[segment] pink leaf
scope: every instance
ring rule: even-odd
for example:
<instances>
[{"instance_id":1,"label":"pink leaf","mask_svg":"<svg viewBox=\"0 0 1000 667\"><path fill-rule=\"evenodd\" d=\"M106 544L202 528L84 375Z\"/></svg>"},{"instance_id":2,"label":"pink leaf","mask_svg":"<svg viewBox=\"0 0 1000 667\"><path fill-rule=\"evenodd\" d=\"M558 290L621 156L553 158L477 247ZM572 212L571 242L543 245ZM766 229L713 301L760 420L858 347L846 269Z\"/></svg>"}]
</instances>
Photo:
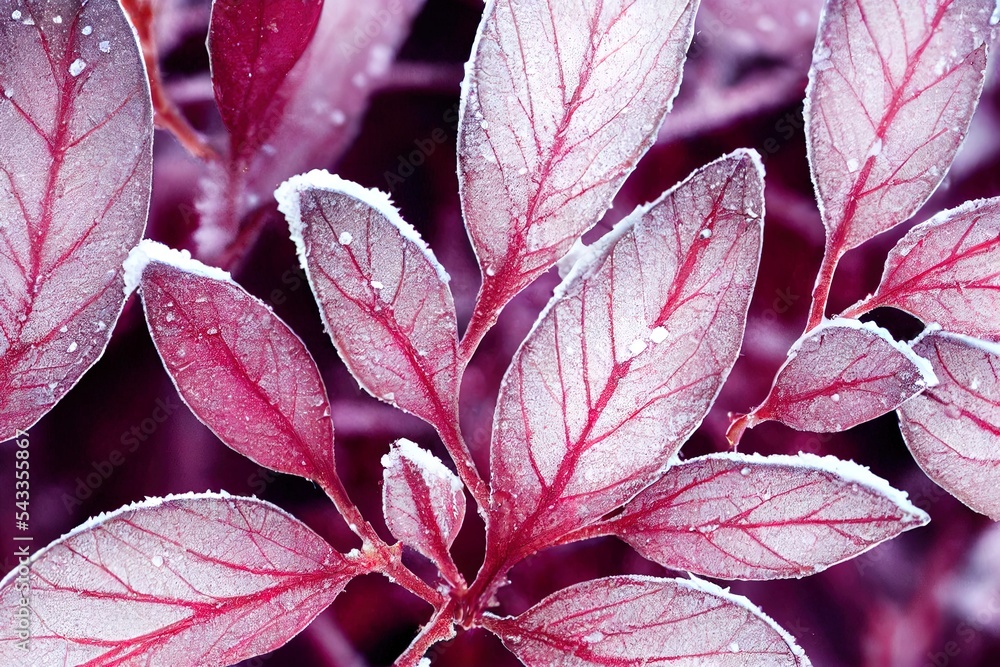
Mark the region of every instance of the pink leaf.
<instances>
[{"instance_id":1,"label":"pink leaf","mask_svg":"<svg viewBox=\"0 0 1000 667\"><path fill-rule=\"evenodd\" d=\"M966 133L983 85L994 0L929 0L925 2L892 2L885 0L828 0L817 37L806 104L807 135L811 169L827 234L827 257L835 259L851 248L909 218L940 183Z\"/></svg>"},{"instance_id":2,"label":"pink leaf","mask_svg":"<svg viewBox=\"0 0 1000 667\"><path fill-rule=\"evenodd\" d=\"M659 579L635 576L616 576L575 585L549 596L520 616L503 618L487 616L483 625L502 638L505 645L528 667L595 667L604 666L625 667L710 666L715 667L807 667L811 664L792 637L744 597L734 595L704 580Z\"/></svg>"},{"instance_id":3,"label":"pink leaf","mask_svg":"<svg viewBox=\"0 0 1000 667\"><path fill-rule=\"evenodd\" d=\"M459 173L465 220L484 275L481 298L490 318L515 294L567 253L577 238L601 218L622 183L652 143L679 87L685 53L691 40L696 1L618 0L590 4L586 9L571 3L524 3L502 0L486 4L463 91L459 140Z\"/></svg>"},{"instance_id":4,"label":"pink leaf","mask_svg":"<svg viewBox=\"0 0 1000 667\"><path fill-rule=\"evenodd\" d=\"M0 297L0 442L29 427L51 409L101 356L123 306L121 262L143 233L149 200L151 167L152 114L149 90L136 39L117 2L102 0L88 2L24 0L18 3L2 2L0 29L0 133Z\"/></svg>"},{"instance_id":5,"label":"pink leaf","mask_svg":"<svg viewBox=\"0 0 1000 667\"><path fill-rule=\"evenodd\" d=\"M955 334L933 331L921 337L914 345L915 351L929 359L941 383L905 403L899 410L901 431L913 456L928 476L968 506L996 520L1000 520L1000 453L997 446L1000 435L1000 346Z\"/></svg>"},{"instance_id":6,"label":"pink leaf","mask_svg":"<svg viewBox=\"0 0 1000 667\"><path fill-rule=\"evenodd\" d=\"M246 292L225 274L150 241L145 241L131 254L127 264L129 285L140 285L150 333L166 368L187 406L228 446L271 469L312 479L326 488L335 481L334 434L327 395L317 367L301 341L267 306Z\"/></svg>"},{"instance_id":7,"label":"pink leaf","mask_svg":"<svg viewBox=\"0 0 1000 667\"><path fill-rule=\"evenodd\" d=\"M929 364L904 344L893 340L888 332L872 324L849 319L827 320L798 340L777 375L767 399L750 414L739 417L730 428L729 439L735 443L744 429L764 421L775 420L799 430L822 432L839 432L888 413L929 386L935 385L937 380Z\"/></svg>"},{"instance_id":8,"label":"pink leaf","mask_svg":"<svg viewBox=\"0 0 1000 667\"><path fill-rule=\"evenodd\" d=\"M807 576L855 556L904 531L926 524L930 518L882 479L852 462L805 454L767 457L730 453L696 458L676 465L628 504L624 513L612 521L609 532L618 535L646 557L666 567L724 579L772 579Z\"/></svg>"},{"instance_id":9,"label":"pink leaf","mask_svg":"<svg viewBox=\"0 0 1000 667\"><path fill-rule=\"evenodd\" d=\"M457 582L461 577L452 561L449 550L463 524L466 505L462 482L434 456L408 440L402 439L393 444L389 454L381 458L384 467L383 510L387 526L395 537L405 544L415 549L433 561L450 581Z\"/></svg>"},{"instance_id":10,"label":"pink leaf","mask_svg":"<svg viewBox=\"0 0 1000 667\"><path fill-rule=\"evenodd\" d=\"M403 220L386 195L318 170L288 180L276 193L281 211L286 215L302 263L321 308L325 326L343 360L365 390L383 400L420 417L440 428L455 421L457 412L458 373L456 360L457 330L454 304L447 284L449 277L413 228Z\"/></svg>"},{"instance_id":11,"label":"pink leaf","mask_svg":"<svg viewBox=\"0 0 1000 667\"><path fill-rule=\"evenodd\" d=\"M21 593L17 569L0 582L4 619L0 642L0 664L30 667L69 665L212 667L229 665L270 651L286 643L334 600L351 578L365 569L341 556L309 528L273 505L254 499L204 493L147 500L94 519L32 556L30 567L30 652L18 647L14 619Z\"/></svg>"},{"instance_id":12,"label":"pink leaf","mask_svg":"<svg viewBox=\"0 0 1000 667\"><path fill-rule=\"evenodd\" d=\"M230 133L233 158L239 160L248 157L267 139L286 101L284 95L276 93L304 52L315 32L323 7L323 0L214 0L208 43L215 96L223 121Z\"/></svg>"},{"instance_id":13,"label":"pink leaf","mask_svg":"<svg viewBox=\"0 0 1000 667\"><path fill-rule=\"evenodd\" d=\"M493 497L492 526L497 548L517 559L619 506L658 477L667 462L704 418L738 355L759 260L763 210L763 170L754 152L740 151L708 165L650 205L637 209L579 260L516 355L501 387L492 444Z\"/></svg>"},{"instance_id":14,"label":"pink leaf","mask_svg":"<svg viewBox=\"0 0 1000 667\"><path fill-rule=\"evenodd\" d=\"M968 202L957 209L942 212L926 222L913 228L889 254L882 280L876 293L850 311L868 311L880 306L893 306L908 311L926 322L939 323L945 330L993 340L1000 340L1000 251L1000 198Z\"/></svg>"}]
</instances>

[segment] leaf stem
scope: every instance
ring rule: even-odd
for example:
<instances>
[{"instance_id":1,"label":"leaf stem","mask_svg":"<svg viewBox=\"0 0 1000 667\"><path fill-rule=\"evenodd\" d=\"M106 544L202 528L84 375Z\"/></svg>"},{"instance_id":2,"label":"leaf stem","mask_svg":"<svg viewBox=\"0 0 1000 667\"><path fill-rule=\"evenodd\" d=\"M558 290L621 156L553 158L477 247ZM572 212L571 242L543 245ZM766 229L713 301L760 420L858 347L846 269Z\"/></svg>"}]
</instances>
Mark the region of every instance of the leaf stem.
<instances>
[{"instance_id":1,"label":"leaf stem","mask_svg":"<svg viewBox=\"0 0 1000 667\"><path fill-rule=\"evenodd\" d=\"M423 599L436 608L441 608L445 603L445 596L430 586L402 564L401 560L402 548L400 544L389 545L382 539L349 497L338 475L334 473L319 481L322 487L351 529L363 542L362 550L372 561L373 569L379 571L413 594Z\"/></svg>"},{"instance_id":2,"label":"leaf stem","mask_svg":"<svg viewBox=\"0 0 1000 667\"><path fill-rule=\"evenodd\" d=\"M469 490L478 506L479 514L484 518L489 507L490 491L489 487L480 475L470 451L461 432L458 415L456 414L451 420L442 420L437 429L442 441L456 465L458 476Z\"/></svg>"},{"instance_id":3,"label":"leaf stem","mask_svg":"<svg viewBox=\"0 0 1000 667\"><path fill-rule=\"evenodd\" d=\"M840 252L831 252L831 247L828 245L824 254L823 263L818 274L812 294L812 301L805 331L807 333L821 324L824 318L827 304L832 285L834 275L840 256Z\"/></svg>"},{"instance_id":4,"label":"leaf stem","mask_svg":"<svg viewBox=\"0 0 1000 667\"><path fill-rule=\"evenodd\" d=\"M455 602L452 600L436 611L429 621L421 629L416 637L404 653L400 655L394 663L394 667L416 667L429 648L440 641L447 641L455 636L454 621Z\"/></svg>"},{"instance_id":5,"label":"leaf stem","mask_svg":"<svg viewBox=\"0 0 1000 667\"><path fill-rule=\"evenodd\" d=\"M464 371L485 336L496 323L500 313L506 302L502 295L492 287L496 283L485 275L473 309L469 323L459 345L459 368Z\"/></svg>"}]
</instances>

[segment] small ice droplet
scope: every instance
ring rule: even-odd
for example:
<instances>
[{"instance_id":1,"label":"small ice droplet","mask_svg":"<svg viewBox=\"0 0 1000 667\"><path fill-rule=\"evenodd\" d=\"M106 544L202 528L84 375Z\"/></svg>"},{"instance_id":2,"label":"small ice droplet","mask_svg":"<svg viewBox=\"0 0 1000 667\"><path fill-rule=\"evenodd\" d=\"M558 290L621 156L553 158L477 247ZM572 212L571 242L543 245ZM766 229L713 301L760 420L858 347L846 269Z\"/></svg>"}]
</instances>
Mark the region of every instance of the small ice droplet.
<instances>
[{"instance_id":1,"label":"small ice droplet","mask_svg":"<svg viewBox=\"0 0 1000 667\"><path fill-rule=\"evenodd\" d=\"M79 345L75 342L71 342L67 349L67 353L72 353L76 351Z\"/></svg>"},{"instance_id":2,"label":"small ice droplet","mask_svg":"<svg viewBox=\"0 0 1000 667\"><path fill-rule=\"evenodd\" d=\"M529 170L525 167L523 167L518 170L518 174L521 175L526 175L528 171Z\"/></svg>"},{"instance_id":3,"label":"small ice droplet","mask_svg":"<svg viewBox=\"0 0 1000 667\"><path fill-rule=\"evenodd\" d=\"M751 472L749 467L745 467L741 469L741 475L746 476L748 476Z\"/></svg>"},{"instance_id":4,"label":"small ice droplet","mask_svg":"<svg viewBox=\"0 0 1000 667\"><path fill-rule=\"evenodd\" d=\"M712 233L710 228L702 229L699 233L700 238L705 239L706 239L710 238Z\"/></svg>"},{"instance_id":5,"label":"small ice droplet","mask_svg":"<svg viewBox=\"0 0 1000 667\"><path fill-rule=\"evenodd\" d=\"M395 397L394 392L387 392L383 397L385 400L390 402L394 401Z\"/></svg>"},{"instance_id":6,"label":"small ice droplet","mask_svg":"<svg viewBox=\"0 0 1000 667\"><path fill-rule=\"evenodd\" d=\"M9 99L14 95L13 90L6 87L3 91L4 96Z\"/></svg>"},{"instance_id":7,"label":"small ice droplet","mask_svg":"<svg viewBox=\"0 0 1000 667\"><path fill-rule=\"evenodd\" d=\"M979 379L977 378L973 378L970 383L970 389L974 391L978 390L979 386Z\"/></svg>"},{"instance_id":8,"label":"small ice droplet","mask_svg":"<svg viewBox=\"0 0 1000 667\"><path fill-rule=\"evenodd\" d=\"M218 334L218 329L214 327L207 329L206 333L209 335L214 335Z\"/></svg>"},{"instance_id":9,"label":"small ice droplet","mask_svg":"<svg viewBox=\"0 0 1000 667\"><path fill-rule=\"evenodd\" d=\"M15 20L20 20L22 14L20 10L14 10L11 15L11 18Z\"/></svg>"},{"instance_id":10,"label":"small ice droplet","mask_svg":"<svg viewBox=\"0 0 1000 667\"><path fill-rule=\"evenodd\" d=\"M166 321L169 322L173 322L175 319L175 314L172 312L168 312L165 317Z\"/></svg>"},{"instance_id":11,"label":"small ice droplet","mask_svg":"<svg viewBox=\"0 0 1000 667\"><path fill-rule=\"evenodd\" d=\"M104 53L109 53L111 49L110 42L108 41L101 41L98 45L99 50Z\"/></svg>"},{"instance_id":12,"label":"small ice droplet","mask_svg":"<svg viewBox=\"0 0 1000 667\"><path fill-rule=\"evenodd\" d=\"M83 35L88 36L92 33L93 29L91 25L87 25L83 27L81 31Z\"/></svg>"},{"instance_id":13,"label":"small ice droplet","mask_svg":"<svg viewBox=\"0 0 1000 667\"><path fill-rule=\"evenodd\" d=\"M97 330L100 331L106 329L107 324L103 321L98 321L97 326Z\"/></svg>"},{"instance_id":14,"label":"small ice droplet","mask_svg":"<svg viewBox=\"0 0 1000 667\"><path fill-rule=\"evenodd\" d=\"M583 638L585 642L590 643L595 643L599 642L604 639L603 633L599 631L594 631Z\"/></svg>"},{"instance_id":15,"label":"small ice droplet","mask_svg":"<svg viewBox=\"0 0 1000 667\"><path fill-rule=\"evenodd\" d=\"M158 555L152 557L151 561L154 566L158 568L162 566L164 562L163 558Z\"/></svg>"},{"instance_id":16,"label":"small ice droplet","mask_svg":"<svg viewBox=\"0 0 1000 667\"><path fill-rule=\"evenodd\" d=\"M882 149L882 138L876 137L870 148L868 152L868 156L877 156L881 153Z\"/></svg>"},{"instance_id":17,"label":"small ice droplet","mask_svg":"<svg viewBox=\"0 0 1000 667\"><path fill-rule=\"evenodd\" d=\"M83 59L77 58L69 67L69 73L74 77L75 77L82 73L86 67L86 63Z\"/></svg>"},{"instance_id":18,"label":"small ice droplet","mask_svg":"<svg viewBox=\"0 0 1000 667\"><path fill-rule=\"evenodd\" d=\"M339 236L338 240L340 244L346 246L350 245L353 240L353 236L348 232L344 230Z\"/></svg>"},{"instance_id":19,"label":"small ice droplet","mask_svg":"<svg viewBox=\"0 0 1000 667\"><path fill-rule=\"evenodd\" d=\"M647 346L646 342L640 339L635 339L630 345L629 350L633 355L637 355L641 353L645 350Z\"/></svg>"},{"instance_id":20,"label":"small ice droplet","mask_svg":"<svg viewBox=\"0 0 1000 667\"><path fill-rule=\"evenodd\" d=\"M989 23L992 27L1000 24L1000 0L996 4L995 8L990 18Z\"/></svg>"},{"instance_id":21,"label":"small ice droplet","mask_svg":"<svg viewBox=\"0 0 1000 667\"><path fill-rule=\"evenodd\" d=\"M852 158L847 161L847 171L851 172L852 174L857 171L859 166L858 161Z\"/></svg>"},{"instance_id":22,"label":"small ice droplet","mask_svg":"<svg viewBox=\"0 0 1000 667\"><path fill-rule=\"evenodd\" d=\"M491 277L496 275L496 270L492 267L487 267L485 271L486 275Z\"/></svg>"},{"instance_id":23,"label":"small ice droplet","mask_svg":"<svg viewBox=\"0 0 1000 667\"><path fill-rule=\"evenodd\" d=\"M840 396L838 393L834 393L831 397L831 399L835 402L839 402L841 397Z\"/></svg>"},{"instance_id":24,"label":"small ice droplet","mask_svg":"<svg viewBox=\"0 0 1000 667\"><path fill-rule=\"evenodd\" d=\"M60 327L59 331L62 333L66 333L68 331L68 327L64 325L65 326Z\"/></svg>"},{"instance_id":25,"label":"small ice droplet","mask_svg":"<svg viewBox=\"0 0 1000 667\"><path fill-rule=\"evenodd\" d=\"M54 15L52 19L53 23L57 24L61 24L62 23L62 19L61 15Z\"/></svg>"},{"instance_id":26,"label":"small ice droplet","mask_svg":"<svg viewBox=\"0 0 1000 667\"><path fill-rule=\"evenodd\" d=\"M371 286L375 289L382 289L384 286L380 281L376 280L371 280Z\"/></svg>"},{"instance_id":27,"label":"small ice droplet","mask_svg":"<svg viewBox=\"0 0 1000 667\"><path fill-rule=\"evenodd\" d=\"M729 650L733 653L739 653L740 649L739 643L735 642L731 642L729 645Z\"/></svg>"},{"instance_id":28,"label":"small ice droplet","mask_svg":"<svg viewBox=\"0 0 1000 667\"><path fill-rule=\"evenodd\" d=\"M667 338L668 334L667 330L663 326L658 326L651 331L650 335L650 339L654 344L658 344L663 342Z\"/></svg>"}]
</instances>

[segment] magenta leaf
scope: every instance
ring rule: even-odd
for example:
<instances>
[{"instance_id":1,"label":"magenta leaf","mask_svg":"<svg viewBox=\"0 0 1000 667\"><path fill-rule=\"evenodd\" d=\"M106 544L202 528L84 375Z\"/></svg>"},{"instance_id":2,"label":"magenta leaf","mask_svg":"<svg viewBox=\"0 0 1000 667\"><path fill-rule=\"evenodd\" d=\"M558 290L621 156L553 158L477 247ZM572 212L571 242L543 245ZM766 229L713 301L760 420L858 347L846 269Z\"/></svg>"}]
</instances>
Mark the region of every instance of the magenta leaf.
<instances>
[{"instance_id":1,"label":"magenta leaf","mask_svg":"<svg viewBox=\"0 0 1000 667\"><path fill-rule=\"evenodd\" d=\"M277 92L306 49L316 30L323 7L323 0L213 0L208 44L215 96L223 121L230 133L233 160L242 160L252 154L268 137L281 110L287 100Z\"/></svg>"},{"instance_id":2,"label":"magenta leaf","mask_svg":"<svg viewBox=\"0 0 1000 667\"><path fill-rule=\"evenodd\" d=\"M457 328L454 304L448 285L449 276L413 228L403 220L386 195L318 170L288 180L276 193L281 211L286 215L302 264L318 301L326 328L343 360L365 390L376 397L420 417L441 429L457 419L458 368L456 358Z\"/></svg>"},{"instance_id":3,"label":"magenta leaf","mask_svg":"<svg viewBox=\"0 0 1000 667\"><path fill-rule=\"evenodd\" d=\"M381 458L384 467L383 510L387 526L395 537L433 561L452 584L462 580L448 551L464 522L466 506L464 488L458 477L444 466L435 456L408 440L402 439L393 444L389 454Z\"/></svg>"},{"instance_id":4,"label":"magenta leaf","mask_svg":"<svg viewBox=\"0 0 1000 667\"><path fill-rule=\"evenodd\" d=\"M121 262L143 233L149 201L151 168L152 112L148 84L135 37L117 2L106 0L80 2L24 0L16 3L4 0L0 4L0 137L0 316L0 442L35 423L63 397L102 354L123 306Z\"/></svg>"},{"instance_id":5,"label":"magenta leaf","mask_svg":"<svg viewBox=\"0 0 1000 667\"><path fill-rule=\"evenodd\" d=\"M932 330L921 337L914 345L915 351L929 359L941 383L905 403L899 409L900 425L904 438L915 459L928 476L971 508L1000 521L1000 449L1000 345L958 335Z\"/></svg>"},{"instance_id":6,"label":"magenta leaf","mask_svg":"<svg viewBox=\"0 0 1000 667\"><path fill-rule=\"evenodd\" d=\"M692 667L710 665L714 667L808 667L810 662L791 636L744 597L734 595L709 582L698 579L660 579L636 576L617 576L582 583L556 592L519 616L502 618L487 616L482 624L501 638L507 648L529 667L611 667Z\"/></svg>"},{"instance_id":7,"label":"magenta leaf","mask_svg":"<svg viewBox=\"0 0 1000 667\"><path fill-rule=\"evenodd\" d=\"M151 336L166 368L186 405L227 445L264 466L317 481L326 489L335 483L334 433L328 396L315 363L299 338L266 306L229 279L228 275L151 241L145 241L134 250L126 263L128 286L140 285Z\"/></svg>"},{"instance_id":8,"label":"magenta leaf","mask_svg":"<svg viewBox=\"0 0 1000 667\"><path fill-rule=\"evenodd\" d=\"M30 667L50 667L54 665L169 665L179 667L220 667L271 651L287 642L330 604L352 577L366 569L336 552L312 530L277 507L255 499L205 493L151 499L93 519L34 555L30 564L30 650L20 649L12 628L21 593L15 569L0 584L4 621L0 637L0 664Z\"/></svg>"},{"instance_id":9,"label":"magenta leaf","mask_svg":"<svg viewBox=\"0 0 1000 667\"><path fill-rule=\"evenodd\" d=\"M628 503L623 514L611 521L608 532L620 536L644 556L668 568L719 578L760 580L806 576L853 557L902 532L926 524L930 518L885 481L852 462L800 453L796 456L764 456L726 453L695 458L672 466L663 477Z\"/></svg>"},{"instance_id":10,"label":"magenta leaf","mask_svg":"<svg viewBox=\"0 0 1000 667\"><path fill-rule=\"evenodd\" d=\"M937 323L945 330L981 338L1000 341L1000 244L1000 198L967 202L958 208L940 213L929 220L911 229L889 254L882 280L875 294L853 308L850 312L863 312L882 306L893 306L904 310L930 323Z\"/></svg>"},{"instance_id":11,"label":"magenta leaf","mask_svg":"<svg viewBox=\"0 0 1000 667\"><path fill-rule=\"evenodd\" d=\"M545 2L529 3L501 0L488 3L481 23L463 89L459 141L459 169L464 218L484 275L477 317L493 318L509 299L568 252L577 238L600 219L628 174L651 145L679 87L685 53L691 40L697 1L615 0L587 5Z\"/></svg>"},{"instance_id":12,"label":"magenta leaf","mask_svg":"<svg viewBox=\"0 0 1000 667\"><path fill-rule=\"evenodd\" d=\"M805 114L811 169L827 234L827 260L834 262L847 250L909 218L940 183L966 133L983 85L987 46L991 38L990 19L995 0L929 0L925 2L895 2L884 0L828 0L814 50Z\"/></svg>"},{"instance_id":13,"label":"magenta leaf","mask_svg":"<svg viewBox=\"0 0 1000 667\"><path fill-rule=\"evenodd\" d=\"M637 209L578 261L514 358L501 386L491 450L493 491L491 528L496 547L514 561L616 508L657 478L673 455L704 418L737 357L760 256L763 208L763 169L753 151L738 151L701 169L652 204Z\"/></svg>"},{"instance_id":14,"label":"magenta leaf","mask_svg":"<svg viewBox=\"0 0 1000 667\"><path fill-rule=\"evenodd\" d=\"M864 323L851 319L827 320L798 340L777 375L767 399L750 414L739 417L730 428L729 439L735 443L744 429L764 421L775 420L802 431L838 432L886 414L937 381L929 363L914 353L908 346L892 339L888 332L869 322Z\"/></svg>"}]
</instances>

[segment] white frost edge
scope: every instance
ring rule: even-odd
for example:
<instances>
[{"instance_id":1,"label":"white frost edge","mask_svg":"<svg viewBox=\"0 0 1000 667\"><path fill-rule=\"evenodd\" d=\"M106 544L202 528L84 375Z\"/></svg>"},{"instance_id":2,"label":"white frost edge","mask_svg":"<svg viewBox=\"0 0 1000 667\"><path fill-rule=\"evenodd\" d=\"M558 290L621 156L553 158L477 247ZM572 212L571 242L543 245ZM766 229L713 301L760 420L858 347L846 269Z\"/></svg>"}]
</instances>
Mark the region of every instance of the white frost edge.
<instances>
[{"instance_id":1,"label":"white frost edge","mask_svg":"<svg viewBox=\"0 0 1000 667\"><path fill-rule=\"evenodd\" d=\"M171 501L186 500L215 500L238 501L257 504L279 513L291 520L301 524L299 520L281 508L266 501L254 497L234 496L223 490L217 492L208 491L200 493L192 492L176 494L170 494L160 497L148 497L144 500L131 503L115 510L104 512L90 518L61 536L30 556L29 565L33 564L45 556L49 551L76 536L95 529L108 522L132 512L153 509ZM0 591L18 574L16 567L0 581Z\"/></svg>"},{"instance_id":2,"label":"white frost edge","mask_svg":"<svg viewBox=\"0 0 1000 667\"><path fill-rule=\"evenodd\" d=\"M796 639L749 599L743 596L734 594L727 588L723 588L709 581L690 574L690 579L670 578L666 581L673 581L681 587L723 599L746 610L769 626L783 639L799 662L799 667L811 667L811 663L805 652L797 643ZM653 581L658 581L653 577L648 577Z\"/></svg>"},{"instance_id":3,"label":"white frost edge","mask_svg":"<svg viewBox=\"0 0 1000 667\"><path fill-rule=\"evenodd\" d=\"M747 464L774 467L789 467L829 473L848 483L854 483L888 499L900 508L910 519L926 523L931 520L928 514L911 503L907 492L895 488L886 480L872 473L869 468L849 460L840 459L829 455L823 456L802 452L796 455L770 455L766 456L755 453L721 452L690 459L677 464L681 467L707 460L719 460L731 462L740 465Z\"/></svg>"},{"instance_id":4,"label":"white frost edge","mask_svg":"<svg viewBox=\"0 0 1000 667\"><path fill-rule=\"evenodd\" d=\"M441 282L445 284L450 283L450 276L435 256L433 252L412 225L404 220L388 194L374 188L366 188L357 183L342 178L325 170L314 170L294 176L282 183L274 192L274 196L278 203L278 210L285 215L288 221L291 237L296 247L302 267L306 268L306 248L304 238L305 224L301 218L300 195L307 190L317 190L341 194L362 203L373 209L397 229L402 238L414 244L424 255L436 271Z\"/></svg>"},{"instance_id":5,"label":"white frost edge","mask_svg":"<svg viewBox=\"0 0 1000 667\"><path fill-rule=\"evenodd\" d=\"M1000 343L990 341L962 334L950 332L942 329L940 325L936 323L931 323L909 344L914 347L920 343L926 338L934 335L945 339L954 341L994 356L1000 357Z\"/></svg>"},{"instance_id":6,"label":"white frost edge","mask_svg":"<svg viewBox=\"0 0 1000 667\"><path fill-rule=\"evenodd\" d=\"M381 459L382 466L388 471L399 465L401 459L406 459L419 469L424 479L429 485L436 481L443 482L449 484L452 490L459 493L463 491L463 485L459 478L446 467L441 460L429 451L422 448L414 442L405 438L401 438L393 443L388 454L384 455Z\"/></svg>"},{"instance_id":7,"label":"white frost edge","mask_svg":"<svg viewBox=\"0 0 1000 667\"><path fill-rule=\"evenodd\" d=\"M917 368L927 388L939 385L939 380L934 372L930 362L916 354L907 343L895 340L888 331L871 321L865 322L850 318L838 318L830 319L824 318L819 325L796 340L789 352L786 360L776 375L775 383L788 364L795 358L804 342L814 338L827 329L836 328L845 328L868 331L883 339L898 351Z\"/></svg>"},{"instance_id":8,"label":"white frost edge","mask_svg":"<svg viewBox=\"0 0 1000 667\"><path fill-rule=\"evenodd\" d=\"M131 249L123 264L125 288L124 293L126 297L132 294L139 285L144 271L150 262L157 262L177 268L185 272L216 280L232 282L231 275L224 270L206 265L199 261L192 258L189 251L172 249L161 243L146 239Z\"/></svg>"}]
</instances>

